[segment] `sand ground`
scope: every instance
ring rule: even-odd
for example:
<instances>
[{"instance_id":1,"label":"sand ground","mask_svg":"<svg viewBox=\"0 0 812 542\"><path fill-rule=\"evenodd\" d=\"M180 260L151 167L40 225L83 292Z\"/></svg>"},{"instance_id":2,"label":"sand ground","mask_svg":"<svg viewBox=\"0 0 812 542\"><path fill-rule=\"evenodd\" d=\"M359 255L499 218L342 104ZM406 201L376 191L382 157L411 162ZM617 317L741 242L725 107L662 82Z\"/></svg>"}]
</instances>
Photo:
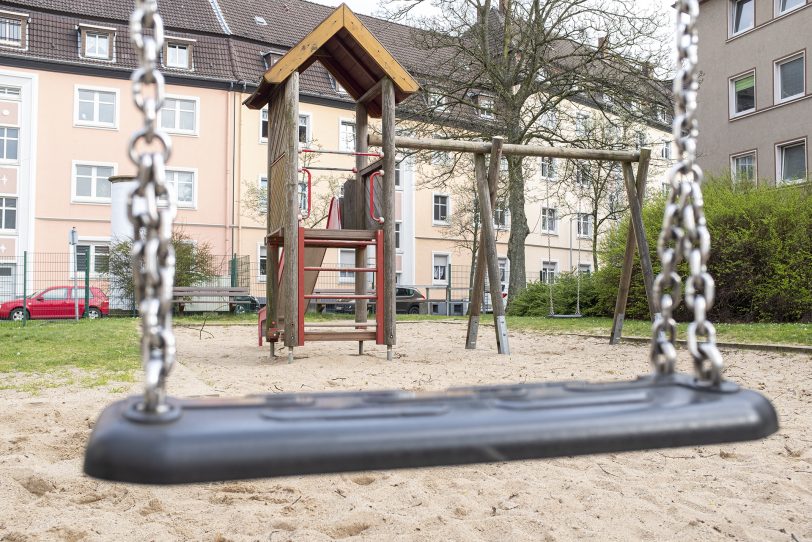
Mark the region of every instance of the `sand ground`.
<instances>
[{"instance_id":1,"label":"sand ground","mask_svg":"<svg viewBox=\"0 0 812 542\"><path fill-rule=\"evenodd\" d=\"M591 540L770 540L794 542L812 541L812 360L808 356L725 350L727 377L770 396L780 414L781 430L765 441L729 445L473 466L333 475L162 488L106 483L87 478L80 472L84 445L100 409L123 394L109 389L49 388L36 395L10 390L0 391L0 540L131 540L272 541L295 540L511 540L546 541ZM629 378L648 371L646 345L610 346L597 339L512 333L510 359L495 355L492 328L482 329L478 352L463 350L465 326L452 323L423 322L400 325L396 361L387 364L381 347L368 347L366 356L356 356L354 344L314 344L298 350L295 364L268 360L267 350L258 350L252 327L207 327L205 331L178 329L179 363L169 383L173 395L232 395L261 392L395 388L422 390L499 382L578 379L608 380ZM681 352L681 367L688 368L687 352Z\"/></svg>"}]
</instances>

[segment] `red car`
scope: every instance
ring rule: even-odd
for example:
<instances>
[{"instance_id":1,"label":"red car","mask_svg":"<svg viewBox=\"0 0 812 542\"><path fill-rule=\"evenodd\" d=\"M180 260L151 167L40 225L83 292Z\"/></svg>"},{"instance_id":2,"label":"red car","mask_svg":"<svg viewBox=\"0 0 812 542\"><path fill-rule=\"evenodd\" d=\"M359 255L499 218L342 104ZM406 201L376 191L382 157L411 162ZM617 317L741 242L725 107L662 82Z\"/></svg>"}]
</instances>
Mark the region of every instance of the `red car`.
<instances>
[{"instance_id":1,"label":"red car","mask_svg":"<svg viewBox=\"0 0 812 542\"><path fill-rule=\"evenodd\" d=\"M74 290L73 286L58 286L48 288L32 295L27 299L28 319L50 319L75 318L75 307L73 295ZM85 288L79 286L76 290L80 315L92 319L98 318L109 315L109 301L106 295L97 287L90 287L89 308L85 311ZM24 314L23 299L19 298L0 304L0 318L21 321Z\"/></svg>"}]
</instances>

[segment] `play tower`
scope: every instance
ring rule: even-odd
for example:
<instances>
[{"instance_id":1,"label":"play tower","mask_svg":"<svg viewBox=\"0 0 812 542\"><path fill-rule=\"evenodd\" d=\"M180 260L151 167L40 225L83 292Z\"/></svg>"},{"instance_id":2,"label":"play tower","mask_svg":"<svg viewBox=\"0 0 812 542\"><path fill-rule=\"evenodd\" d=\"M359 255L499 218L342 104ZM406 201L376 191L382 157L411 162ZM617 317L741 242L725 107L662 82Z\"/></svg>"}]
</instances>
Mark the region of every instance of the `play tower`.
<instances>
[{"instance_id":1,"label":"play tower","mask_svg":"<svg viewBox=\"0 0 812 542\"><path fill-rule=\"evenodd\" d=\"M419 85L369 31L346 5L342 5L264 73L257 91L244 102L251 109L268 108L268 194L266 247L268 257L266 327L265 336L273 348L280 339L288 349L288 360L293 361L293 348L309 341L358 341L360 353L366 340L387 345L387 357L391 359L396 337L395 311L396 273L395 236L395 106L419 89ZM300 149L298 138L299 92L300 74L318 60L356 102L355 151ZM309 190L312 168L300 166L300 155L306 152L354 155L357 163L353 169L321 168L355 173L355 178L346 183L342 205L333 204L326 229L303 228L298 189L300 173L307 177ZM334 273L351 272L355 278L354 295L336 294L343 299L355 300L355 322L305 324L304 315L320 273ZM351 268L325 267L323 262L326 248L342 248L355 250L355 265ZM370 152L368 146L369 117L381 119L381 152ZM375 322L367 322L367 303L370 299L376 301ZM368 247L375 247L375 265L369 267L366 255ZM375 291L367 291L367 274L374 274Z\"/></svg>"}]
</instances>

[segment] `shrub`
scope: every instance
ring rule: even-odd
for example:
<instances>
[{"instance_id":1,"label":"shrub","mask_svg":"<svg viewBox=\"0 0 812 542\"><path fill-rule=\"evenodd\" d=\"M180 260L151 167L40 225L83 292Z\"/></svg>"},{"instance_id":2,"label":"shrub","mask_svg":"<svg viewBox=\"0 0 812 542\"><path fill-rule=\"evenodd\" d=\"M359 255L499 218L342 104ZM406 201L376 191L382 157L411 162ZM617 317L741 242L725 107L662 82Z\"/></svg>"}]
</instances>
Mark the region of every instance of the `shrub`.
<instances>
[{"instance_id":1,"label":"shrub","mask_svg":"<svg viewBox=\"0 0 812 542\"><path fill-rule=\"evenodd\" d=\"M533 282L510 302L508 313L514 316L546 316L550 314L550 285L543 282ZM556 314L575 314L579 301L578 276L574 272L559 275L552 286L553 302L553 309ZM580 310L585 316L595 315L596 293L591 275L580 275Z\"/></svg>"}]
</instances>

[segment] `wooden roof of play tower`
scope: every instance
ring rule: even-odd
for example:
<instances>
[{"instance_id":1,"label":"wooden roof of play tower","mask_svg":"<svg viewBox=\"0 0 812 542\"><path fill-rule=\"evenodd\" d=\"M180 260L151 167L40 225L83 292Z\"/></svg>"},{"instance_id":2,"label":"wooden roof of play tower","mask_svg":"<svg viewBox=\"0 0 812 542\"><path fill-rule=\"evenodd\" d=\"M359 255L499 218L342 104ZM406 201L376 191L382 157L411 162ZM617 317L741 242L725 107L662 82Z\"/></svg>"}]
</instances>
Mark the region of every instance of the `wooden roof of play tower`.
<instances>
[{"instance_id":1,"label":"wooden roof of play tower","mask_svg":"<svg viewBox=\"0 0 812 542\"><path fill-rule=\"evenodd\" d=\"M383 46L346 5L342 4L328 17L273 65L264 75L255 93L246 100L245 104L252 109L260 109L266 105L275 86L285 81L294 72L302 72L318 59L354 100L359 101L363 98L367 105L369 116L380 117L382 112L380 85L381 78L388 77L394 82L396 104L419 90L419 85Z\"/></svg>"}]
</instances>

